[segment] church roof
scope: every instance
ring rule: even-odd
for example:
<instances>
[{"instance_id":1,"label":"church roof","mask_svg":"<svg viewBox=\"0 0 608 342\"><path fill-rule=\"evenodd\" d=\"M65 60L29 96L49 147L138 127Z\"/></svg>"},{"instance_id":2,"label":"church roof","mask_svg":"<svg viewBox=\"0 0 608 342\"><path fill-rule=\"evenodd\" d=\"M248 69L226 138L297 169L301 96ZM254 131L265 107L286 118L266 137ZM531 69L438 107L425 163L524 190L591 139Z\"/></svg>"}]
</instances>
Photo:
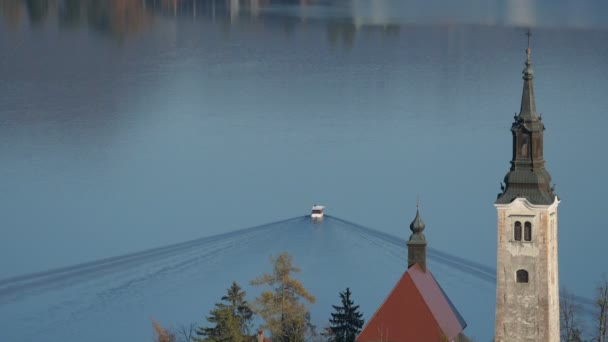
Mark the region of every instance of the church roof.
<instances>
[{"instance_id":1,"label":"church roof","mask_svg":"<svg viewBox=\"0 0 608 342\"><path fill-rule=\"evenodd\" d=\"M539 170L514 170L509 172L505 177L505 182L507 186L504 192L499 195L495 203L500 204L507 204L520 197L525 198L532 204L543 204L547 205L553 203L556 195L553 193L553 189L550 185L551 177L545 169Z\"/></svg>"},{"instance_id":2,"label":"church roof","mask_svg":"<svg viewBox=\"0 0 608 342\"><path fill-rule=\"evenodd\" d=\"M384 302L372 317L357 338L356 342L387 341L399 342L408 341L422 341L427 342L448 340L452 341L465 329L466 323L437 282L429 270L423 271L417 263L404 273Z\"/></svg>"}]
</instances>

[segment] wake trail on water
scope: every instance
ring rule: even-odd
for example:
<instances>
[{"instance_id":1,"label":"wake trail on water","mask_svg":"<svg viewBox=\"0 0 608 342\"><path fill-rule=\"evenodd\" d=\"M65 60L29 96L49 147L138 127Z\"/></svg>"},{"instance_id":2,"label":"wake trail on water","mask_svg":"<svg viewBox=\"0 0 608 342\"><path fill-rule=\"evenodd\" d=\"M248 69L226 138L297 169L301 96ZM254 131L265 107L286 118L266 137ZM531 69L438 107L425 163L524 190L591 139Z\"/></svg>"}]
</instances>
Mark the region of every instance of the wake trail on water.
<instances>
[{"instance_id":1,"label":"wake trail on water","mask_svg":"<svg viewBox=\"0 0 608 342\"><path fill-rule=\"evenodd\" d=\"M248 228L196 239L128 254L45 271L18 276L0 280L0 303L22 298L28 295L64 287L82 281L87 281L95 278L133 268L146 264L194 252L205 246L226 243L222 248L211 248L211 253L216 253L222 249L234 248L236 243L231 244L230 240L238 240L250 235L254 235L280 226L288 222L303 219L306 215L293 218L281 220ZM188 260L172 265L163 266L158 272L165 272L174 268L182 268L194 263L199 259L205 259L200 255L195 255Z\"/></svg>"},{"instance_id":2,"label":"wake trail on water","mask_svg":"<svg viewBox=\"0 0 608 342\"><path fill-rule=\"evenodd\" d=\"M490 267L461 257L437 250L433 248L427 247L428 255L430 259L446 265L451 266L471 275L475 276L487 282L496 283L496 270ZM367 227L358 224L350 221L331 216L330 218L341 222L352 228L362 234L370 236L381 240L400 249L405 250L407 241L402 238Z\"/></svg>"},{"instance_id":3,"label":"wake trail on water","mask_svg":"<svg viewBox=\"0 0 608 342\"><path fill-rule=\"evenodd\" d=\"M202 263L207 263L219 258L222 254L242 248L253 243L264 243L273 238L269 231L281 228L287 223L311 219L305 215L220 234L149 249L141 251L60 268L13 277L0 280L0 304L13 302L30 296L74 286L104 277L103 282L110 286L96 294L100 300L112 300L152 281L173 274L178 273ZM392 257L402 261L407 250L405 239L386 233L337 217L325 215L326 219L333 220L343 224L346 230L356 232L359 237L379 248ZM427 250L429 259L433 261L474 277L492 285L496 285L496 269L489 266L429 247ZM593 313L594 301L584 297L573 295L572 300L587 314Z\"/></svg>"},{"instance_id":4,"label":"wake trail on water","mask_svg":"<svg viewBox=\"0 0 608 342\"><path fill-rule=\"evenodd\" d=\"M441 264L446 265L494 285L496 284L496 269L489 266L438 250L433 248L427 247L428 254L427 255L430 259ZM402 250L406 251L407 241L402 238L367 227L361 225L347 220L332 216L324 215L332 219L343 223L348 227L352 228L362 236L368 236L378 239ZM572 301L585 313L590 315L594 314L595 301L588 298L576 295L572 295ZM403 259L403 253L391 253L395 258Z\"/></svg>"}]
</instances>

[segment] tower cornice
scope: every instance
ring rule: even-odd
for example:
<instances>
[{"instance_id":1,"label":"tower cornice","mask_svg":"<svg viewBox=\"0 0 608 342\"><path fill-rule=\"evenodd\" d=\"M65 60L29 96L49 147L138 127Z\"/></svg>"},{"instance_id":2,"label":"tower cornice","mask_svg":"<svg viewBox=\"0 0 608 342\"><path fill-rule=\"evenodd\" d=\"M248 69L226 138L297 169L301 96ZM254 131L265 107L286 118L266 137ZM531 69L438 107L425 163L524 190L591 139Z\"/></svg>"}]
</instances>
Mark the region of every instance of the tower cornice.
<instances>
[{"instance_id":1,"label":"tower cornice","mask_svg":"<svg viewBox=\"0 0 608 342\"><path fill-rule=\"evenodd\" d=\"M555 196L553 203L545 205L546 204L534 204L527 200L526 198L522 197L515 198L512 202L504 204L500 203L494 203L495 208L499 210L512 209L518 207L533 211L535 210L554 211L558 206L561 201L558 196Z\"/></svg>"}]
</instances>

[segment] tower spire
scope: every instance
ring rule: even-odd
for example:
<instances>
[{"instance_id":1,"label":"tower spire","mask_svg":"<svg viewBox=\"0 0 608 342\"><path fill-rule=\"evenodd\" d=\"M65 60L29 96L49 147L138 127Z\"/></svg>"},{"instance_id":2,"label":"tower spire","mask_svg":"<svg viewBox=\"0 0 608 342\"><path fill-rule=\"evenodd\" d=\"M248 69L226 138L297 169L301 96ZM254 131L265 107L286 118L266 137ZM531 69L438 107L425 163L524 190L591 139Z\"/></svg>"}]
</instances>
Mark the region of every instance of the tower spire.
<instances>
[{"instance_id":1,"label":"tower spire","mask_svg":"<svg viewBox=\"0 0 608 342\"><path fill-rule=\"evenodd\" d=\"M552 204L556 198L550 185L551 177L545 168L543 145L545 127L541 117L537 114L533 86L533 71L531 65L530 30L526 34L528 38L528 47L526 51L525 67L523 71L523 89L521 101L520 113L516 116L511 128L513 139L513 150L510 170L504 178L505 187L501 189L496 202L504 204L512 202L516 198L526 198L531 204Z\"/></svg>"},{"instance_id":2,"label":"tower spire","mask_svg":"<svg viewBox=\"0 0 608 342\"><path fill-rule=\"evenodd\" d=\"M520 118L529 119L533 119L538 118L538 114L536 113L536 109L533 86L533 70L531 66L531 56L530 39L532 35L529 29L526 34L528 38L528 46L526 50L526 58L525 67L523 71L523 77L524 81L520 111L519 116Z\"/></svg>"}]
</instances>

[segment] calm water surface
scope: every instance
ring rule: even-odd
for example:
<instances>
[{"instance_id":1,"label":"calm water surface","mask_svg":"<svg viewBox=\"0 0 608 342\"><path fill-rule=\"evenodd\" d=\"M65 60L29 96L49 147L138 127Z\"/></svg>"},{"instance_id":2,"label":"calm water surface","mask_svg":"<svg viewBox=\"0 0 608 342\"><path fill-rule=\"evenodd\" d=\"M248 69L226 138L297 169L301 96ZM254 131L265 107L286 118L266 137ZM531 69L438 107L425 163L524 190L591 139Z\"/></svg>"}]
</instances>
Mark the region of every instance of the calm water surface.
<instances>
[{"instance_id":1,"label":"calm water surface","mask_svg":"<svg viewBox=\"0 0 608 342\"><path fill-rule=\"evenodd\" d=\"M603 211L608 185L603 180L608 161L604 136L608 121L608 28L606 3L598 1L531 1L447 2L436 6L424 1L238 1L20 1L2 0L0 12L0 278L83 262L305 214L313 203L328 205L328 212L405 238L420 194L427 238L432 246L494 267L496 242L496 212L492 205L509 165L511 144L510 123L520 104L526 28L531 27L537 105L546 123L545 157L560 196L560 283L581 295L592 297L596 280L608 269L604 245L608 237ZM484 341L491 335L491 328L478 328L469 320L469 327Z\"/></svg>"}]
</instances>

